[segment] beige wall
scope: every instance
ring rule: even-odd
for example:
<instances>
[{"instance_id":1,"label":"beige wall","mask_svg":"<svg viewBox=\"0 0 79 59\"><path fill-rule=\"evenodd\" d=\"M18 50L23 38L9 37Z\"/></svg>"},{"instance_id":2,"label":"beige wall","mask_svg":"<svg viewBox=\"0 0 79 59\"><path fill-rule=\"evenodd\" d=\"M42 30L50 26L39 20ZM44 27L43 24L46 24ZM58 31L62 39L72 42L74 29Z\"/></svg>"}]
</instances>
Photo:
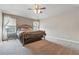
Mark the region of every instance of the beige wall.
<instances>
[{"instance_id":1,"label":"beige wall","mask_svg":"<svg viewBox=\"0 0 79 59\"><path fill-rule=\"evenodd\" d=\"M16 17L16 22L17 26L24 24L27 24L32 26L32 24L34 20L32 19L20 17Z\"/></svg>"},{"instance_id":2,"label":"beige wall","mask_svg":"<svg viewBox=\"0 0 79 59\"><path fill-rule=\"evenodd\" d=\"M2 40L2 13L0 11L0 43Z\"/></svg>"},{"instance_id":3,"label":"beige wall","mask_svg":"<svg viewBox=\"0 0 79 59\"><path fill-rule=\"evenodd\" d=\"M66 40L78 41L77 42L79 41L79 9L73 9L75 10L68 11L59 15L52 17L54 16L49 17L45 19L43 19L39 22L41 22L41 29L45 28L43 29L45 29L47 34L47 38L51 38L52 38L52 41L54 37L54 40L56 38ZM49 40L50 39L48 39L48 40Z\"/></svg>"}]
</instances>

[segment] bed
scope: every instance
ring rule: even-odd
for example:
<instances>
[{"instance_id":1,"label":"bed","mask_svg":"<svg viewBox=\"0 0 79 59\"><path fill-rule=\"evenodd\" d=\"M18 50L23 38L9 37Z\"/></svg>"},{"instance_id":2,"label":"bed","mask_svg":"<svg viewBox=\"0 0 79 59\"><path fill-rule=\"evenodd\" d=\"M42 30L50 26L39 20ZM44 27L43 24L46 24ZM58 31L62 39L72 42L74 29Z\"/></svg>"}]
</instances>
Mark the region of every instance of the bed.
<instances>
[{"instance_id":1,"label":"bed","mask_svg":"<svg viewBox=\"0 0 79 59\"><path fill-rule=\"evenodd\" d=\"M45 39L46 34L45 31L40 30L36 31L29 30L32 29L28 26L24 26L26 27L22 26L21 29L22 29L19 34L19 38L20 42L24 45L30 43L35 42L39 40Z\"/></svg>"},{"instance_id":2,"label":"bed","mask_svg":"<svg viewBox=\"0 0 79 59\"><path fill-rule=\"evenodd\" d=\"M20 40L23 45L26 44L34 42L40 40L45 39L45 35L46 35L45 31L34 31L32 32L27 32L29 33L23 32L20 34Z\"/></svg>"}]
</instances>

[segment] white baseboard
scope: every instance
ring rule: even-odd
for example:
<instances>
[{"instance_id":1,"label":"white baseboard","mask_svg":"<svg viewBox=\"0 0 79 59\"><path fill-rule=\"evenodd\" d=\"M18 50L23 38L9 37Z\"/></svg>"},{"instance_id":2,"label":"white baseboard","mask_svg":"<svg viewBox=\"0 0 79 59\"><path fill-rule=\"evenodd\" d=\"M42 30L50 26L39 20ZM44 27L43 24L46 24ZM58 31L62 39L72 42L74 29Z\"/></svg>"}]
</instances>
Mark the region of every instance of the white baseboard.
<instances>
[{"instance_id":1,"label":"white baseboard","mask_svg":"<svg viewBox=\"0 0 79 59\"><path fill-rule=\"evenodd\" d=\"M72 40L63 38L57 37L49 36L45 38L48 40L52 40L50 39L55 40L66 41L66 42L77 43L79 44L79 41Z\"/></svg>"},{"instance_id":2,"label":"white baseboard","mask_svg":"<svg viewBox=\"0 0 79 59\"><path fill-rule=\"evenodd\" d=\"M75 41L63 38L56 37L50 36L45 38L47 39L46 40L50 41L54 43L55 43L68 47L70 47L75 49L79 49L79 41Z\"/></svg>"}]
</instances>

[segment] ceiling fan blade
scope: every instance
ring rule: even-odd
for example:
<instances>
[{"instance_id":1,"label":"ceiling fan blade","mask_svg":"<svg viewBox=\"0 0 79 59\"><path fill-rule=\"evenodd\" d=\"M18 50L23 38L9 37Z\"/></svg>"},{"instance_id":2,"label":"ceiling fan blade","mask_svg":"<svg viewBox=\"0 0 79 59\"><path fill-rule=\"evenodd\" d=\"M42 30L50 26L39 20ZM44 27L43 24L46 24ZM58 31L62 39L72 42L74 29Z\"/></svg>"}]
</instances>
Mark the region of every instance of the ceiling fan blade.
<instances>
[{"instance_id":1,"label":"ceiling fan blade","mask_svg":"<svg viewBox=\"0 0 79 59\"><path fill-rule=\"evenodd\" d=\"M41 7L43 8L39 8L42 9L46 9L46 7Z\"/></svg>"},{"instance_id":2,"label":"ceiling fan blade","mask_svg":"<svg viewBox=\"0 0 79 59\"><path fill-rule=\"evenodd\" d=\"M32 10L34 9L28 8L28 10Z\"/></svg>"}]
</instances>

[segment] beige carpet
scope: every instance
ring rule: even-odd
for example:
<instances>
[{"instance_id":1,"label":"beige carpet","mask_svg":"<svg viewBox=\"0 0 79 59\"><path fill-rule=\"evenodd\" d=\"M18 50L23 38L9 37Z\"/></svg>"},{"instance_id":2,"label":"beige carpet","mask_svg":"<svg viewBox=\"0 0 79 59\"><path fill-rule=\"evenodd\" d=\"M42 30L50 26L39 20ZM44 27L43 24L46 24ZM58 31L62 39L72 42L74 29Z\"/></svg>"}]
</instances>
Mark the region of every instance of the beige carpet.
<instances>
[{"instance_id":1,"label":"beige carpet","mask_svg":"<svg viewBox=\"0 0 79 59\"><path fill-rule=\"evenodd\" d=\"M1 43L0 44L0 55L26 55L31 54L28 48L23 47L19 40L18 39L14 40L16 39L12 40L5 41Z\"/></svg>"}]
</instances>

